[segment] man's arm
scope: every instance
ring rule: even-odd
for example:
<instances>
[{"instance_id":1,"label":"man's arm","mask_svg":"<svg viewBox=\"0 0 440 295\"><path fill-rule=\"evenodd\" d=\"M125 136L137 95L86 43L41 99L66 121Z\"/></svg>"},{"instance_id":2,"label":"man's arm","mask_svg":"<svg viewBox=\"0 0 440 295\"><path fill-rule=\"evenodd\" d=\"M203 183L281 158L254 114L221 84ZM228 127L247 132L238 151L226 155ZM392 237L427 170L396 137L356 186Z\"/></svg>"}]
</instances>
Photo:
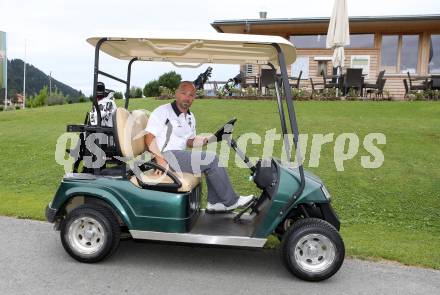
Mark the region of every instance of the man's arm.
<instances>
[{"instance_id":1,"label":"man's arm","mask_svg":"<svg viewBox=\"0 0 440 295\"><path fill-rule=\"evenodd\" d=\"M166 168L168 167L168 164L159 149L156 142L156 138L153 134L149 133L147 133L145 137L145 141L147 148L147 149L154 157L157 163L158 164ZM156 173L161 174L159 173L161 172L156 170Z\"/></svg>"},{"instance_id":2,"label":"man's arm","mask_svg":"<svg viewBox=\"0 0 440 295\"><path fill-rule=\"evenodd\" d=\"M199 136L195 136L194 138L188 140L187 143L187 147L193 148L194 147L200 147L205 146L208 142L208 137Z\"/></svg>"}]
</instances>

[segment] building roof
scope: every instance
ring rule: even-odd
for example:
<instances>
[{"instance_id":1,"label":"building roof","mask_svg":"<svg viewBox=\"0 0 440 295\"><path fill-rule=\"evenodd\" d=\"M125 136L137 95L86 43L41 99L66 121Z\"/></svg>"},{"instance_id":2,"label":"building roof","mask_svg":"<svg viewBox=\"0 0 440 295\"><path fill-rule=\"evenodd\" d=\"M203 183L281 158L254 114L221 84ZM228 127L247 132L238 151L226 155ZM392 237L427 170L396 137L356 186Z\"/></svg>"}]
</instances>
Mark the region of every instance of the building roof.
<instances>
[{"instance_id":1,"label":"building roof","mask_svg":"<svg viewBox=\"0 0 440 295\"><path fill-rule=\"evenodd\" d=\"M284 31L297 31L301 33L317 33L318 31L325 33L327 29L329 21L329 17L312 17L310 18L283 18L261 19L246 19L224 20L216 20L211 25L219 32L232 32L236 33L240 32L265 34L265 28L275 33L271 28L275 28ZM407 30L412 28L419 30L425 27L433 28L437 27L440 31L440 15L391 15L387 16L355 16L349 17L350 27L351 31L358 32L364 32L374 30L396 31L404 29ZM416 27L413 26L417 23Z\"/></svg>"}]
</instances>

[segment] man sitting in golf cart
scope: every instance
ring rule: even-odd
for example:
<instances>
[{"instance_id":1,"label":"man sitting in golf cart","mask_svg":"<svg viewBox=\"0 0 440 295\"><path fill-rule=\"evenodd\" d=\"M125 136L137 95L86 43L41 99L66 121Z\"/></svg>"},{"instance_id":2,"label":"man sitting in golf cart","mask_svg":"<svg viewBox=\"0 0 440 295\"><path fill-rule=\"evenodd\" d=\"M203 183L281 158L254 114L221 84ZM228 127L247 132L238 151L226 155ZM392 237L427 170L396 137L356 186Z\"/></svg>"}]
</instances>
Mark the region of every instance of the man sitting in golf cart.
<instances>
[{"instance_id":1,"label":"man sitting in golf cart","mask_svg":"<svg viewBox=\"0 0 440 295\"><path fill-rule=\"evenodd\" d=\"M226 212L248 205L254 196L238 196L233 188L225 168L219 166L219 160L216 154L203 151L187 151L186 148L199 147L208 144L208 137L196 136L196 120L194 115L189 109L196 95L196 89L193 83L188 81L183 81L176 90L175 101L158 107L151 113L145 130L147 133L145 139L148 150L152 153L156 162L163 167L168 167L177 172L184 172L196 174L204 173L206 177L208 192L208 199L207 212ZM156 173L162 173L157 170Z\"/></svg>"}]
</instances>

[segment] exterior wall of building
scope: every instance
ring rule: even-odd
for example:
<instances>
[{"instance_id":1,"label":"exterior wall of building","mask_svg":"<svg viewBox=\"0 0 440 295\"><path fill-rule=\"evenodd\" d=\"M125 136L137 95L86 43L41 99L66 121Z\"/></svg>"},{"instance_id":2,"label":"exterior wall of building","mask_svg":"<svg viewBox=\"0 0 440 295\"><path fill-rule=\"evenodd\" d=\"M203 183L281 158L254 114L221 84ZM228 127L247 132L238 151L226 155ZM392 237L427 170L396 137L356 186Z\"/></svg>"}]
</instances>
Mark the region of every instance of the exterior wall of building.
<instances>
[{"instance_id":1,"label":"exterior wall of building","mask_svg":"<svg viewBox=\"0 0 440 295\"><path fill-rule=\"evenodd\" d=\"M350 33L355 34L374 34L374 47L357 49L349 48L345 50L346 55L345 64L346 68L350 67L352 55L368 55L370 59L369 75L365 80L369 82L375 82L377 75L382 69L381 61L382 39L384 35L419 35L418 54L418 61L416 71L413 76L425 76L429 75L428 68L430 53L431 34L440 34L440 16L411 16L409 17L379 17L376 19L372 17L367 20L354 18L350 23ZM328 20L322 21L305 20L282 21L258 20L251 22L246 22L248 25L243 24L238 21L227 24L217 24L213 27L222 32L256 34L277 35L281 36L289 40L291 35L312 35L316 34L325 35L328 25ZM298 57L309 57L309 77L318 82L323 82L319 72L316 57L327 57L331 58L333 51L326 49L307 49L297 48ZM393 73L389 70L387 70L384 78L387 79L385 89L393 99L398 100L404 99L405 90L403 80L408 78L405 70L400 73ZM300 87L311 89L310 79L303 79ZM331 61L327 62L327 74L332 74ZM288 67L289 75L292 76L291 67ZM398 57L398 64L402 61L401 57Z\"/></svg>"}]
</instances>

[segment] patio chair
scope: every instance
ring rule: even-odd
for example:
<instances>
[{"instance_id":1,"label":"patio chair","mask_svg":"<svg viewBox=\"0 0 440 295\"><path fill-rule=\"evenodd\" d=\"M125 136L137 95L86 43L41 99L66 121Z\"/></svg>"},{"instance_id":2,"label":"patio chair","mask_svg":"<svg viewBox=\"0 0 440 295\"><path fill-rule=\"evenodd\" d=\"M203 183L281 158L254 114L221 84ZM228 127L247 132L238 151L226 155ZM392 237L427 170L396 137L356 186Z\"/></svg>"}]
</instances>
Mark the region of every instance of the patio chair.
<instances>
[{"instance_id":1,"label":"patio chair","mask_svg":"<svg viewBox=\"0 0 440 295\"><path fill-rule=\"evenodd\" d=\"M327 77L326 73L324 70L320 72L323 78L324 89L329 88L338 88L340 87L340 83L338 83L336 78L335 75L330 76L332 77Z\"/></svg>"},{"instance_id":2,"label":"patio chair","mask_svg":"<svg viewBox=\"0 0 440 295\"><path fill-rule=\"evenodd\" d=\"M374 94L375 96L375 98L379 98L379 97L383 99L383 92L385 84L387 79L381 79L377 84L377 88L370 88L366 90L366 97L368 94L371 99L371 95Z\"/></svg>"},{"instance_id":3,"label":"patio chair","mask_svg":"<svg viewBox=\"0 0 440 295\"><path fill-rule=\"evenodd\" d=\"M276 72L272 69L261 69L260 82L260 86L261 88L265 87L268 91L269 94L275 87L275 79L279 80L278 79L280 78L276 75Z\"/></svg>"},{"instance_id":4,"label":"patio chair","mask_svg":"<svg viewBox=\"0 0 440 295\"><path fill-rule=\"evenodd\" d=\"M349 89L354 89L358 90L361 96L363 95L363 84L362 69L354 68L348 68L346 72L343 84L344 86L344 91L345 95L347 93Z\"/></svg>"},{"instance_id":5,"label":"patio chair","mask_svg":"<svg viewBox=\"0 0 440 295\"><path fill-rule=\"evenodd\" d=\"M364 83L363 87L365 91L366 89L365 95L370 94L375 92L373 91L368 91L371 90L378 90L379 88L379 86L384 76L385 72L385 70L381 70L378 75L375 83Z\"/></svg>"},{"instance_id":6,"label":"patio chair","mask_svg":"<svg viewBox=\"0 0 440 295\"><path fill-rule=\"evenodd\" d=\"M407 80L408 79L403 79L403 82L405 90L404 98L408 98L409 96L409 86Z\"/></svg>"},{"instance_id":7,"label":"patio chair","mask_svg":"<svg viewBox=\"0 0 440 295\"><path fill-rule=\"evenodd\" d=\"M428 78L426 77L412 78L410 72L408 71L407 73L409 85L409 91L417 91L422 90L424 91L429 89L429 85ZM414 86L413 82L417 82L418 81L422 81L421 84L415 84Z\"/></svg>"},{"instance_id":8,"label":"patio chair","mask_svg":"<svg viewBox=\"0 0 440 295\"><path fill-rule=\"evenodd\" d=\"M295 83L289 83L289 84L291 87L299 89L301 77L303 72L304 71L300 70L298 77L289 77L289 79L293 80L297 80L295 81L293 82Z\"/></svg>"},{"instance_id":9,"label":"patio chair","mask_svg":"<svg viewBox=\"0 0 440 295\"><path fill-rule=\"evenodd\" d=\"M313 99L315 93L318 92L322 92L325 88L324 89L324 83L316 82L313 81L312 77L309 78L311 84L311 88L312 88L310 99ZM323 88L319 89L317 89L314 87L321 85L323 86Z\"/></svg>"},{"instance_id":10,"label":"patio chair","mask_svg":"<svg viewBox=\"0 0 440 295\"><path fill-rule=\"evenodd\" d=\"M430 88L434 90L440 90L440 76L433 76L431 79L431 81Z\"/></svg>"},{"instance_id":11,"label":"patio chair","mask_svg":"<svg viewBox=\"0 0 440 295\"><path fill-rule=\"evenodd\" d=\"M241 73L234 78L239 78L240 82L237 84L241 84L242 88L252 87L257 88L259 87L258 78L257 76L253 75L247 75L243 72L241 71L239 72Z\"/></svg>"}]
</instances>

